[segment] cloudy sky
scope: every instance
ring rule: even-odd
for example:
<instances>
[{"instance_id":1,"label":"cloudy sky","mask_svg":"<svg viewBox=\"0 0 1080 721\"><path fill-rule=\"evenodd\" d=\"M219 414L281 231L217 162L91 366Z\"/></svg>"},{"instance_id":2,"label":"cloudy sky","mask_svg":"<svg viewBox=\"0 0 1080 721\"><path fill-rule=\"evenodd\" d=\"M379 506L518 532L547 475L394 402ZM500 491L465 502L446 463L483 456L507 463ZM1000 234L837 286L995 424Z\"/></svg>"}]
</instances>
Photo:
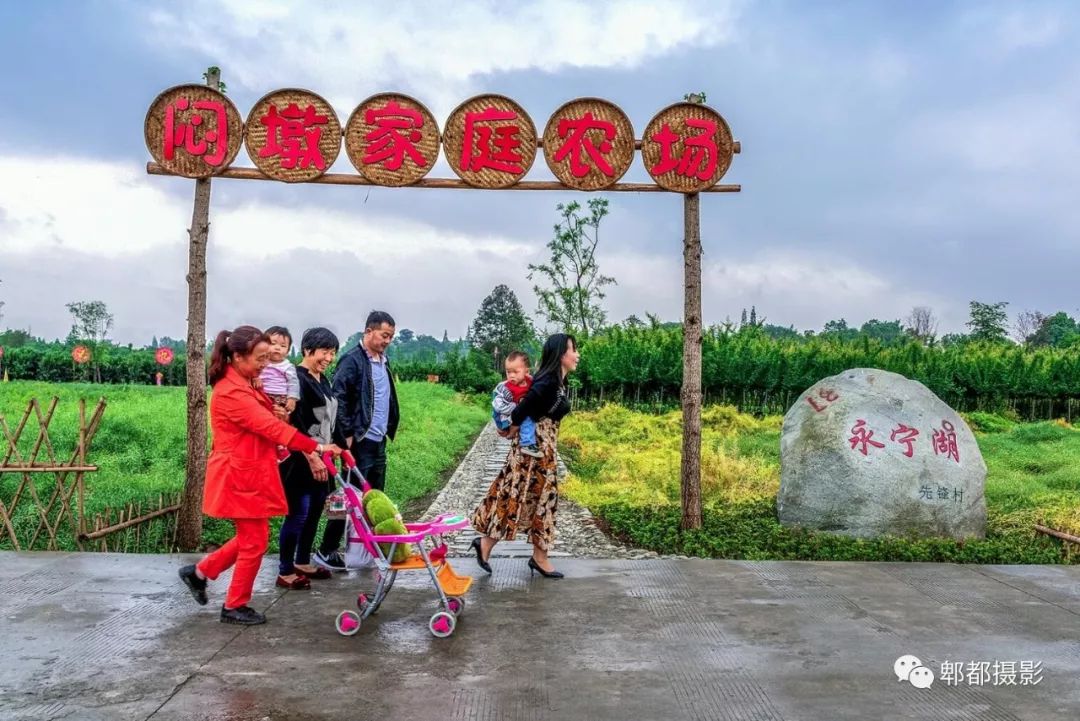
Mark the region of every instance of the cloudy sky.
<instances>
[{"instance_id":1,"label":"cloudy sky","mask_svg":"<svg viewBox=\"0 0 1080 721\"><path fill-rule=\"evenodd\" d=\"M828 319L901 319L916 305L932 306L946 331L963 329L969 300L1010 301L1009 310L1079 311L1080 242L1080 6L1066 2L762 2L744 1L328 3L215 1L3 3L0 9L0 51L6 91L0 109L0 296L4 324L48 337L64 336L71 324L64 303L101 298L115 314L115 339L144 345L155 335L185 336L186 244L194 183L145 175L144 114L158 91L199 80L207 65L218 65L243 116L261 95L280 87L306 87L328 98L343 121L361 100L379 91L400 91L421 99L442 122L457 103L476 92L499 92L518 99L541 128L557 105L576 96L603 96L624 108L639 132L656 111L690 91L703 90L743 145L724 181L743 184L743 193L702 197L705 321L719 322L753 304L772 323L819 329ZM219 179L213 186L209 259L209 331L242 323L324 324L348 336L371 308L384 308L417 333L463 335L482 298L499 282L514 288L529 311L536 307L525 267L544 258L557 203L576 198L572 194L296 186ZM652 312L670 320L681 316L681 197L615 193L601 235L600 268L618 280L605 303L611 320ZM647 180L639 161L623 180ZM540 158L529 178L550 178ZM354 173L343 152L333 170ZM430 176L453 177L443 161Z\"/></svg>"}]
</instances>

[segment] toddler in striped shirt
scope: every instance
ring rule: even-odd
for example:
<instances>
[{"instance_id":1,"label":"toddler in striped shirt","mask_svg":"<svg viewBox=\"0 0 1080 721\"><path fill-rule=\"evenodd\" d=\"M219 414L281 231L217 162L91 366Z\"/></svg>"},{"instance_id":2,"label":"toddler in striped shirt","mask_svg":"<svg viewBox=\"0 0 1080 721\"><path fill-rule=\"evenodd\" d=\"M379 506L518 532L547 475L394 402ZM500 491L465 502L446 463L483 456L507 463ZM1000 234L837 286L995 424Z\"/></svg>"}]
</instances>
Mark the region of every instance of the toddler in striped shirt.
<instances>
[{"instance_id":1,"label":"toddler in striped shirt","mask_svg":"<svg viewBox=\"0 0 1080 721\"><path fill-rule=\"evenodd\" d=\"M300 396L300 386L295 366L289 361L287 356L292 342L291 335L286 327L274 326L265 331L270 338L270 363L262 371L259 379L262 390L270 397L279 413L285 416L284 421L292 413ZM278 447L279 463L289 456L288 450L283 447Z\"/></svg>"}]
</instances>

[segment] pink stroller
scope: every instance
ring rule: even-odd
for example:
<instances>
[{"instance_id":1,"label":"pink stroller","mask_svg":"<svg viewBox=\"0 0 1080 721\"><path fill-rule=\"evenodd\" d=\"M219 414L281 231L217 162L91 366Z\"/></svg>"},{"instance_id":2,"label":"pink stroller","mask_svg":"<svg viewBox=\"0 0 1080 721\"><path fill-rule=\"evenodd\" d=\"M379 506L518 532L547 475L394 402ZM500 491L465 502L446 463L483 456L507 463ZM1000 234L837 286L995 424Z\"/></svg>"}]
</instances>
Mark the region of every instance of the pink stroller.
<instances>
[{"instance_id":1,"label":"pink stroller","mask_svg":"<svg viewBox=\"0 0 1080 721\"><path fill-rule=\"evenodd\" d=\"M401 535L375 535L364 511L362 496L372 489L359 471L351 454L347 451L341 455L350 478L358 480L359 488L341 476L331 456L324 456L324 462L344 495L349 532L348 543L361 543L373 558L378 585L371 599L361 592L356 600L357 611L346 609L336 617L336 629L341 635L352 636L358 632L363 620L376 613L390 591L399 571L427 570L437 593L440 608L430 618L428 628L435 637L444 638L452 634L465 607L464 596L472 584L473 578L456 574L446 558L447 546L443 536L463 529L470 524L464 517L445 514L424 523L406 523L407 534ZM406 560L391 562L398 544L413 544L413 552ZM380 544L389 544L385 554Z\"/></svg>"}]
</instances>

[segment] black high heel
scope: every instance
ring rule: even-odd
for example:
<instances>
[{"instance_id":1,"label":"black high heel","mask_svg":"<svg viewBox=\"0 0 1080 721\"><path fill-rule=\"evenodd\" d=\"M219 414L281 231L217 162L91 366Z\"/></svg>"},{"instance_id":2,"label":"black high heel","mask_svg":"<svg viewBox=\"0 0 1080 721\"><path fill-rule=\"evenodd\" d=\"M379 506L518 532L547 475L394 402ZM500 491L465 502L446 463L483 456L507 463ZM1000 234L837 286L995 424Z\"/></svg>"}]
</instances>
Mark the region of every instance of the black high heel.
<instances>
[{"instance_id":1,"label":"black high heel","mask_svg":"<svg viewBox=\"0 0 1080 721\"><path fill-rule=\"evenodd\" d=\"M471 546L475 551L478 565L488 574L492 574L492 569L488 561L484 560L482 556L482 550L481 537L477 536L472 542Z\"/></svg>"},{"instance_id":2,"label":"black high heel","mask_svg":"<svg viewBox=\"0 0 1080 721\"><path fill-rule=\"evenodd\" d=\"M535 572L539 572L543 577L557 579L564 578L564 573L557 571L546 571L537 564L533 558L530 558L528 562L528 566L530 570L530 578Z\"/></svg>"}]
</instances>

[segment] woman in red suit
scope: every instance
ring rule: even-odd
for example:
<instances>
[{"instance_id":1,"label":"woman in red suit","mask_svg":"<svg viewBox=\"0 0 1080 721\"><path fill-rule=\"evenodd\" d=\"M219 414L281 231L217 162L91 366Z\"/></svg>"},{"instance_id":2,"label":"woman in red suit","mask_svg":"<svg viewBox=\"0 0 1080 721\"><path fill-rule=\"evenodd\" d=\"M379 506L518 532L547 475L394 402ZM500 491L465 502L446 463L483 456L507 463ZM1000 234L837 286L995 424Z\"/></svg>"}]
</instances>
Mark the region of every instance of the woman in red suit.
<instances>
[{"instance_id":1,"label":"woman in red suit","mask_svg":"<svg viewBox=\"0 0 1080 721\"><path fill-rule=\"evenodd\" d=\"M279 474L275 449L279 445L295 451L341 454L339 446L319 444L276 416L270 398L251 384L269 362L269 339L260 329L250 326L240 326L231 332L223 331L218 334L211 355L208 380L213 390L209 407L213 443L207 466L203 510L207 516L231 519L237 534L224 545L197 564L180 568L179 575L200 605L207 604L207 579L213 580L230 567L236 565L221 613L221 622L248 625L265 623L265 616L249 607L253 585L268 545L269 517L285 514L288 509Z\"/></svg>"}]
</instances>

